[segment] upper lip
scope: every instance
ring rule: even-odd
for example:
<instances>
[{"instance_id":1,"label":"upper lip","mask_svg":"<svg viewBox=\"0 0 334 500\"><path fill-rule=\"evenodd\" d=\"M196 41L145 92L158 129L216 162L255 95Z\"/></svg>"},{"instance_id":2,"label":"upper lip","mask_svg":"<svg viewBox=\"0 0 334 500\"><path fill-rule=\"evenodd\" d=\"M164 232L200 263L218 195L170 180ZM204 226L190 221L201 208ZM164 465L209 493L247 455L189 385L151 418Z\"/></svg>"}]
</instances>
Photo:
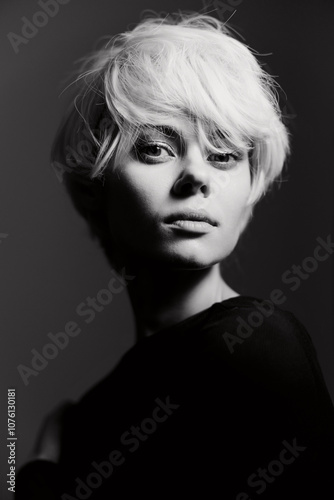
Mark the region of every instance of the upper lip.
<instances>
[{"instance_id":1,"label":"upper lip","mask_svg":"<svg viewBox=\"0 0 334 500\"><path fill-rule=\"evenodd\" d=\"M201 221L206 222L214 226L218 226L218 222L209 215L209 213L202 209L200 210L185 209L185 210L175 212L169 215L165 218L165 222L169 223L178 220L186 220Z\"/></svg>"}]
</instances>

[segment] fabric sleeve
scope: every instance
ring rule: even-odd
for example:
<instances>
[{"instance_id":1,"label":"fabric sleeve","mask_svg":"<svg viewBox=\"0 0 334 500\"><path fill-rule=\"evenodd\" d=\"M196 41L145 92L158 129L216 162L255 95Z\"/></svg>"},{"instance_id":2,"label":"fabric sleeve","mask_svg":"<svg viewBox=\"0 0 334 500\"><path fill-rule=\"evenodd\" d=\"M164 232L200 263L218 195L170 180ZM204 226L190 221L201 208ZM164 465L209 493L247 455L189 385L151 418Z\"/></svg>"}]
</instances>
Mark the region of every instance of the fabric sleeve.
<instances>
[{"instance_id":1,"label":"fabric sleeve","mask_svg":"<svg viewBox=\"0 0 334 500\"><path fill-rule=\"evenodd\" d=\"M36 458L26 463L18 472L16 483L16 494L15 498L18 500L51 500L60 499L65 487L65 479L66 475L63 466L62 455L63 451L65 434L68 420L75 410L76 405L68 401L64 401L54 411L47 415L42 424L40 430L40 435L37 439L37 449L40 436L49 445L54 439L59 445L59 456L56 463L53 459Z\"/></svg>"},{"instance_id":2,"label":"fabric sleeve","mask_svg":"<svg viewBox=\"0 0 334 500\"><path fill-rule=\"evenodd\" d=\"M218 317L208 329L212 342L210 349L210 365L214 367L216 395L220 384L226 385L226 373L233 381L233 387L230 391L229 402L240 408L239 401L242 397L246 404L242 417L233 414L233 421L238 423L238 431L235 435L237 442L242 433L241 449L252 448L254 470L277 459L282 443L288 443L291 449L295 446L298 459L291 467L285 466L285 472L266 489L272 494L268 498L292 498L286 494L296 492L299 496L310 494L320 498L334 493L332 478L334 470L334 409L310 335L300 321L291 313L275 307L274 311L260 317L259 311L254 305L231 312L230 316L220 322ZM226 412L226 389L220 403L215 404L215 412L222 421ZM252 472L252 466L246 466L245 475ZM258 436L253 439L249 436L252 432Z\"/></svg>"}]
</instances>

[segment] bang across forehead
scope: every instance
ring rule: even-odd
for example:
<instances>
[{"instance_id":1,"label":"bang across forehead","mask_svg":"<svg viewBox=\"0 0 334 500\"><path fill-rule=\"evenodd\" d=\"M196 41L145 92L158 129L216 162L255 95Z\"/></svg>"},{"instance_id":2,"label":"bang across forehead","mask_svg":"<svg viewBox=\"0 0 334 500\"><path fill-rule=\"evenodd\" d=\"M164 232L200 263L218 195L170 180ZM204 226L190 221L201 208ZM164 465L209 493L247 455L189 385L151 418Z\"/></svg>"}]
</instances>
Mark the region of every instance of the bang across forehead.
<instances>
[{"instance_id":1,"label":"bang across forehead","mask_svg":"<svg viewBox=\"0 0 334 500\"><path fill-rule=\"evenodd\" d=\"M118 116L118 125L122 132L123 139L120 143L119 154L130 146L137 138L141 130L149 124L154 125L168 124L172 118L186 118L198 127L200 139L207 147L224 146L234 149L249 149L255 137L263 137L268 117L268 111L261 82L261 71L257 63L254 68L252 56L238 41L226 36L226 40L212 31L209 36L199 29L195 37L191 28L191 38L185 27L183 32L175 33L170 26L159 26L159 30L144 39L132 39L129 47L125 46L115 59L113 65L105 75L104 83L108 109L113 117Z\"/></svg>"},{"instance_id":2,"label":"bang across forehead","mask_svg":"<svg viewBox=\"0 0 334 500\"><path fill-rule=\"evenodd\" d=\"M265 127L264 119L261 115L261 90L258 82L254 82L254 76L247 52L244 60L240 61L240 53L237 58L230 46L223 48L221 37L215 43L200 33L197 39L172 41L168 32L163 40L161 29L157 35L133 44L116 58L110 71L105 76L106 99L110 114L119 116L119 127L127 138L123 143L134 141L142 128L148 124L155 125L168 124L171 118L186 118L197 123L202 140L209 146L214 147L217 139L219 147L223 143L235 149L249 148L253 138L262 135ZM229 39L228 44L233 46L234 39Z\"/></svg>"},{"instance_id":3,"label":"bang across forehead","mask_svg":"<svg viewBox=\"0 0 334 500\"><path fill-rule=\"evenodd\" d=\"M277 83L261 66L250 48L233 37L226 24L208 15L176 13L167 18L152 18L143 20L133 29L108 38L104 47L83 58L75 84L79 90L58 130L51 154L53 164L63 166L67 172L93 180L97 178L103 179L104 171L107 167L115 168L135 144L141 131L148 126L172 125L172 121L185 118L194 128L202 147L235 150L251 150L250 162L254 203L264 194L279 176L289 151L289 134L283 122L278 102Z\"/></svg>"}]
</instances>

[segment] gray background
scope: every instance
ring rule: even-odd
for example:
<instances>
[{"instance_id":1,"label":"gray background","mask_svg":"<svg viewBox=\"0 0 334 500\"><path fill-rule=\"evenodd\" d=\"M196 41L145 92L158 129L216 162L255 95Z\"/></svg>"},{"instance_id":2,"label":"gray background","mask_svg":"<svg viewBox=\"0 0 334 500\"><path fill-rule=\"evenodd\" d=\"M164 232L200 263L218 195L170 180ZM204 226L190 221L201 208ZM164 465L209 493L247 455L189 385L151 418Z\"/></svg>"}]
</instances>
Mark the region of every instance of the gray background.
<instances>
[{"instance_id":1,"label":"gray background","mask_svg":"<svg viewBox=\"0 0 334 500\"><path fill-rule=\"evenodd\" d=\"M147 1L71 0L25 45L21 44L16 55L7 38L7 32L21 33L23 15L30 19L41 8L35 0L1 2L1 152L2 162L0 190L0 232L9 235L0 239L1 287L1 399L4 408L1 413L2 461L6 456L6 387L15 387L17 392L18 465L26 461L43 416L63 399L76 399L89 387L110 371L119 359L134 343L134 323L126 291L120 294L88 325L75 312L77 305L106 286L111 276L106 260L96 244L90 240L84 222L76 213L49 165L50 146L64 107L61 82L71 69L73 61L90 51L99 37L129 29L138 22L145 9L172 11L179 9L202 10L205 4L200 1ZM281 288L288 298L282 308L293 311L311 334L330 393L334 397L333 280L333 257L329 258L293 292L280 279L284 272L313 254L317 236L325 238L332 232L333 198L333 42L333 6L330 1L244 0L237 5L232 21L248 44L262 54L272 54L262 58L269 66L287 95L290 105L293 156L281 187L262 201L255 211L255 217L239 245L227 273L230 283L241 293L267 298L273 288ZM28 386L24 385L16 369L19 364L30 365L32 348L39 350L49 341L46 334L60 332L68 321L77 321L82 330L37 377L30 377ZM104 435L97 423L96 434ZM2 475L2 488L6 480Z\"/></svg>"}]
</instances>

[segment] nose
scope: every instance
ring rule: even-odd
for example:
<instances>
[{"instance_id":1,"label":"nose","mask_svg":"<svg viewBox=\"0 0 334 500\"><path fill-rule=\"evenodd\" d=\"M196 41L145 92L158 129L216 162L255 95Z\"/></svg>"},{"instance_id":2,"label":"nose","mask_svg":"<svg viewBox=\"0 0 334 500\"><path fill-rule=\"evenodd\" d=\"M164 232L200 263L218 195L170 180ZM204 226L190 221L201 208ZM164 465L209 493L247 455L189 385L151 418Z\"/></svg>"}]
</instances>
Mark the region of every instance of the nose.
<instances>
[{"instance_id":1,"label":"nose","mask_svg":"<svg viewBox=\"0 0 334 500\"><path fill-rule=\"evenodd\" d=\"M211 182L210 178L211 174L209 166L207 162L203 158L201 150L198 145L194 145L189 148L186 155L180 160L181 164L181 172L173 186L173 193L178 196L195 194L199 191L204 197L208 197L211 191Z\"/></svg>"}]
</instances>

